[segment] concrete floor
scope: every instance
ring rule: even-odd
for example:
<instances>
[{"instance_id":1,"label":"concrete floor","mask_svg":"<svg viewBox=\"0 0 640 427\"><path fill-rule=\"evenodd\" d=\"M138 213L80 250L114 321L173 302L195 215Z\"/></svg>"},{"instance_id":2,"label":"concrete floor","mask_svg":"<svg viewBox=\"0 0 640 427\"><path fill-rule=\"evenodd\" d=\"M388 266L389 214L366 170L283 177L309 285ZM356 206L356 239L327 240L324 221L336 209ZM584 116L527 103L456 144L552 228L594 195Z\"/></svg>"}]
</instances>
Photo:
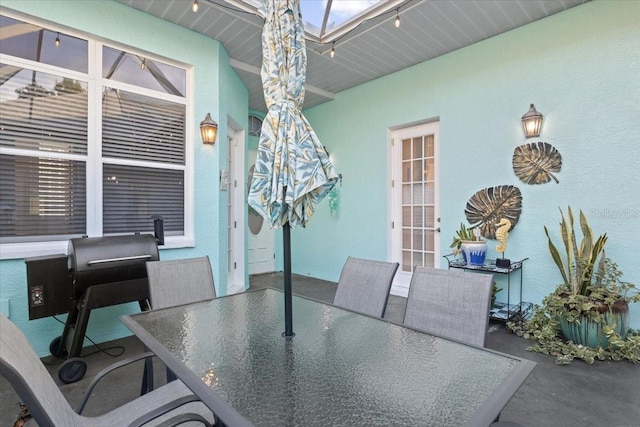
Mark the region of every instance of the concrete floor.
<instances>
[{"instance_id":1,"label":"concrete floor","mask_svg":"<svg viewBox=\"0 0 640 427\"><path fill-rule=\"evenodd\" d=\"M513 421L528 427L571 427L575 426L640 427L640 366L627 362L597 362L592 366L576 360L571 365L555 365L554 357L525 351L530 342L508 332L502 323L492 323L487 341L488 348L534 361L538 363L534 371L502 412L501 421ZM101 352L86 357L88 372L82 380L73 384L60 384L57 378L57 365L64 360L48 357L43 359L66 398L73 406L82 399L84 389L94 375L105 366L142 351L142 344L134 337L128 337L99 345L116 354L119 347L125 348L125 353L119 357L112 357ZM139 390L142 369L141 365L133 365L109 376L96 388L85 412L86 416L98 414L136 397ZM293 292L319 300L332 302L337 284L302 276L293 276ZM0 377L0 427L11 427L18 416L18 397L4 379ZM251 288L273 287L282 289L282 273L256 275L251 278ZM404 314L405 298L390 296L385 319L401 322ZM156 363L156 380L164 377L163 367ZM95 348L84 348L83 355L91 353Z\"/></svg>"}]
</instances>

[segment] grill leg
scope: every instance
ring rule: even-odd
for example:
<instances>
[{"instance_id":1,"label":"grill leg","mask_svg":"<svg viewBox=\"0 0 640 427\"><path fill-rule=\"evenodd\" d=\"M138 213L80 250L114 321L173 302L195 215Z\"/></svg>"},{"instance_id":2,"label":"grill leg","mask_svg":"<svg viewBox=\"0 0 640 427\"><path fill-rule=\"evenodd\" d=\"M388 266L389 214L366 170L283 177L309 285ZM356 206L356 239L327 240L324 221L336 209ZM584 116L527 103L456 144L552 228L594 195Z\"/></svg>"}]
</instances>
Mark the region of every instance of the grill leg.
<instances>
[{"instance_id":1,"label":"grill leg","mask_svg":"<svg viewBox=\"0 0 640 427\"><path fill-rule=\"evenodd\" d=\"M149 301L145 299L146 300L140 300L138 301L141 311L146 311L150 310L150 306Z\"/></svg>"},{"instance_id":2,"label":"grill leg","mask_svg":"<svg viewBox=\"0 0 640 427\"><path fill-rule=\"evenodd\" d=\"M63 354L65 347L70 358L76 355L71 355L70 351L71 345L69 334L74 332L75 326L78 316L79 311L75 303L74 303L67 317L61 338L59 344L58 353Z\"/></svg>"},{"instance_id":3,"label":"grill leg","mask_svg":"<svg viewBox=\"0 0 640 427\"><path fill-rule=\"evenodd\" d=\"M83 294L80 302L80 306L75 324L74 333L71 342L71 344L68 350L69 357L76 357L80 356L89 319L91 310L90 297L91 299L91 286Z\"/></svg>"}]
</instances>

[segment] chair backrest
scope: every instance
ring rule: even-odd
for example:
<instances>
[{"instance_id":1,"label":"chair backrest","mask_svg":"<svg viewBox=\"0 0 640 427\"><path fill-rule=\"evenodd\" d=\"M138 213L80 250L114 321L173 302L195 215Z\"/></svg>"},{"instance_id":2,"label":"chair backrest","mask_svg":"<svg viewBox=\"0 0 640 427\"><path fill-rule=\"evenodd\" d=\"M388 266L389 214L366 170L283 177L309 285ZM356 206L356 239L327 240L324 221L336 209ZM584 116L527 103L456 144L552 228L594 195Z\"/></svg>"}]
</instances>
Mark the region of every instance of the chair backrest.
<instances>
[{"instance_id":1,"label":"chair backrest","mask_svg":"<svg viewBox=\"0 0 640 427\"><path fill-rule=\"evenodd\" d=\"M492 274L436 269L424 267L416 267L411 280L407 301L404 320L405 325L441 336L477 346L484 347L488 328L493 278Z\"/></svg>"},{"instance_id":2,"label":"chair backrest","mask_svg":"<svg viewBox=\"0 0 640 427\"><path fill-rule=\"evenodd\" d=\"M340 307L377 317L383 317L384 315L393 279L399 264L388 262L368 260L348 257L341 272L333 304Z\"/></svg>"},{"instance_id":3,"label":"chair backrest","mask_svg":"<svg viewBox=\"0 0 640 427\"><path fill-rule=\"evenodd\" d=\"M147 261L146 266L149 284L150 301L152 309L158 309L212 299L216 298L215 286L210 262L208 256L204 257L158 261Z\"/></svg>"},{"instance_id":4,"label":"chair backrest","mask_svg":"<svg viewBox=\"0 0 640 427\"><path fill-rule=\"evenodd\" d=\"M0 314L0 374L7 379L28 409L39 426L77 426L82 425L82 417L75 413L49 373L21 331L10 321L4 315Z\"/></svg>"}]
</instances>

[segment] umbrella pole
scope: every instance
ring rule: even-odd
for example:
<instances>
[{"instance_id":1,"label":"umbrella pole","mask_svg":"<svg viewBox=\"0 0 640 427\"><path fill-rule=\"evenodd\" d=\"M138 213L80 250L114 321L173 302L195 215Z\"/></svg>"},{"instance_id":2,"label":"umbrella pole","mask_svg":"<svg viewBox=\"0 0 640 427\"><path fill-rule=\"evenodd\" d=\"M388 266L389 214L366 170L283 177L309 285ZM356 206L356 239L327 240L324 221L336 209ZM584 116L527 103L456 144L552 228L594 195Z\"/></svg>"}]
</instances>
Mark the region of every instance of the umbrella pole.
<instances>
[{"instance_id":1,"label":"umbrella pole","mask_svg":"<svg viewBox=\"0 0 640 427\"><path fill-rule=\"evenodd\" d=\"M294 335L292 324L292 289L291 256L290 231L290 225L288 221L283 226L283 245L284 267L284 294L285 316L285 330L283 334L284 338L291 339Z\"/></svg>"}]
</instances>

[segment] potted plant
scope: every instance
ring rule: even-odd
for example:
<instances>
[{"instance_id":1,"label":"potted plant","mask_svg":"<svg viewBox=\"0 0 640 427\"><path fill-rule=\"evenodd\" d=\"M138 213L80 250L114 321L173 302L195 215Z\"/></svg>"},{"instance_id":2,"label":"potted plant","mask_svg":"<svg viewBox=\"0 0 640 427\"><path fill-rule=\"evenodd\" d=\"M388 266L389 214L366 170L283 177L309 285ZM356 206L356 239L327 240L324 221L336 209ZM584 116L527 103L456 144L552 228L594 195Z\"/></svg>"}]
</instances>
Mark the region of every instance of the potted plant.
<instances>
[{"instance_id":1,"label":"potted plant","mask_svg":"<svg viewBox=\"0 0 640 427\"><path fill-rule=\"evenodd\" d=\"M458 231L457 230L450 247L452 248L455 255L462 253L467 265L483 265L486 256L487 248L486 241L480 238L480 230L473 227L467 228L462 222Z\"/></svg>"},{"instance_id":2,"label":"potted plant","mask_svg":"<svg viewBox=\"0 0 640 427\"><path fill-rule=\"evenodd\" d=\"M502 288L498 288L497 284L498 283L494 281L492 287L491 307L493 307L495 305L496 299L497 294L501 291L502 291Z\"/></svg>"},{"instance_id":3,"label":"potted plant","mask_svg":"<svg viewBox=\"0 0 640 427\"><path fill-rule=\"evenodd\" d=\"M579 224L583 239L577 242L573 213L569 206L567 217L561 212L560 228L564 249L563 254L553 242L548 230L545 226L550 253L564 280L552 293L543 299L542 306L536 307L532 318L522 324L510 323L510 327L519 335L536 340L536 344L529 349L536 351L557 355L557 363L568 363L576 357L591 363L596 359L626 359L640 363L640 336L635 333L629 334L629 303L640 301L640 295L633 284L621 280L622 274L615 263L606 257L604 249L607 239L606 233L594 240L593 233L583 212L579 213Z\"/></svg>"}]
</instances>

